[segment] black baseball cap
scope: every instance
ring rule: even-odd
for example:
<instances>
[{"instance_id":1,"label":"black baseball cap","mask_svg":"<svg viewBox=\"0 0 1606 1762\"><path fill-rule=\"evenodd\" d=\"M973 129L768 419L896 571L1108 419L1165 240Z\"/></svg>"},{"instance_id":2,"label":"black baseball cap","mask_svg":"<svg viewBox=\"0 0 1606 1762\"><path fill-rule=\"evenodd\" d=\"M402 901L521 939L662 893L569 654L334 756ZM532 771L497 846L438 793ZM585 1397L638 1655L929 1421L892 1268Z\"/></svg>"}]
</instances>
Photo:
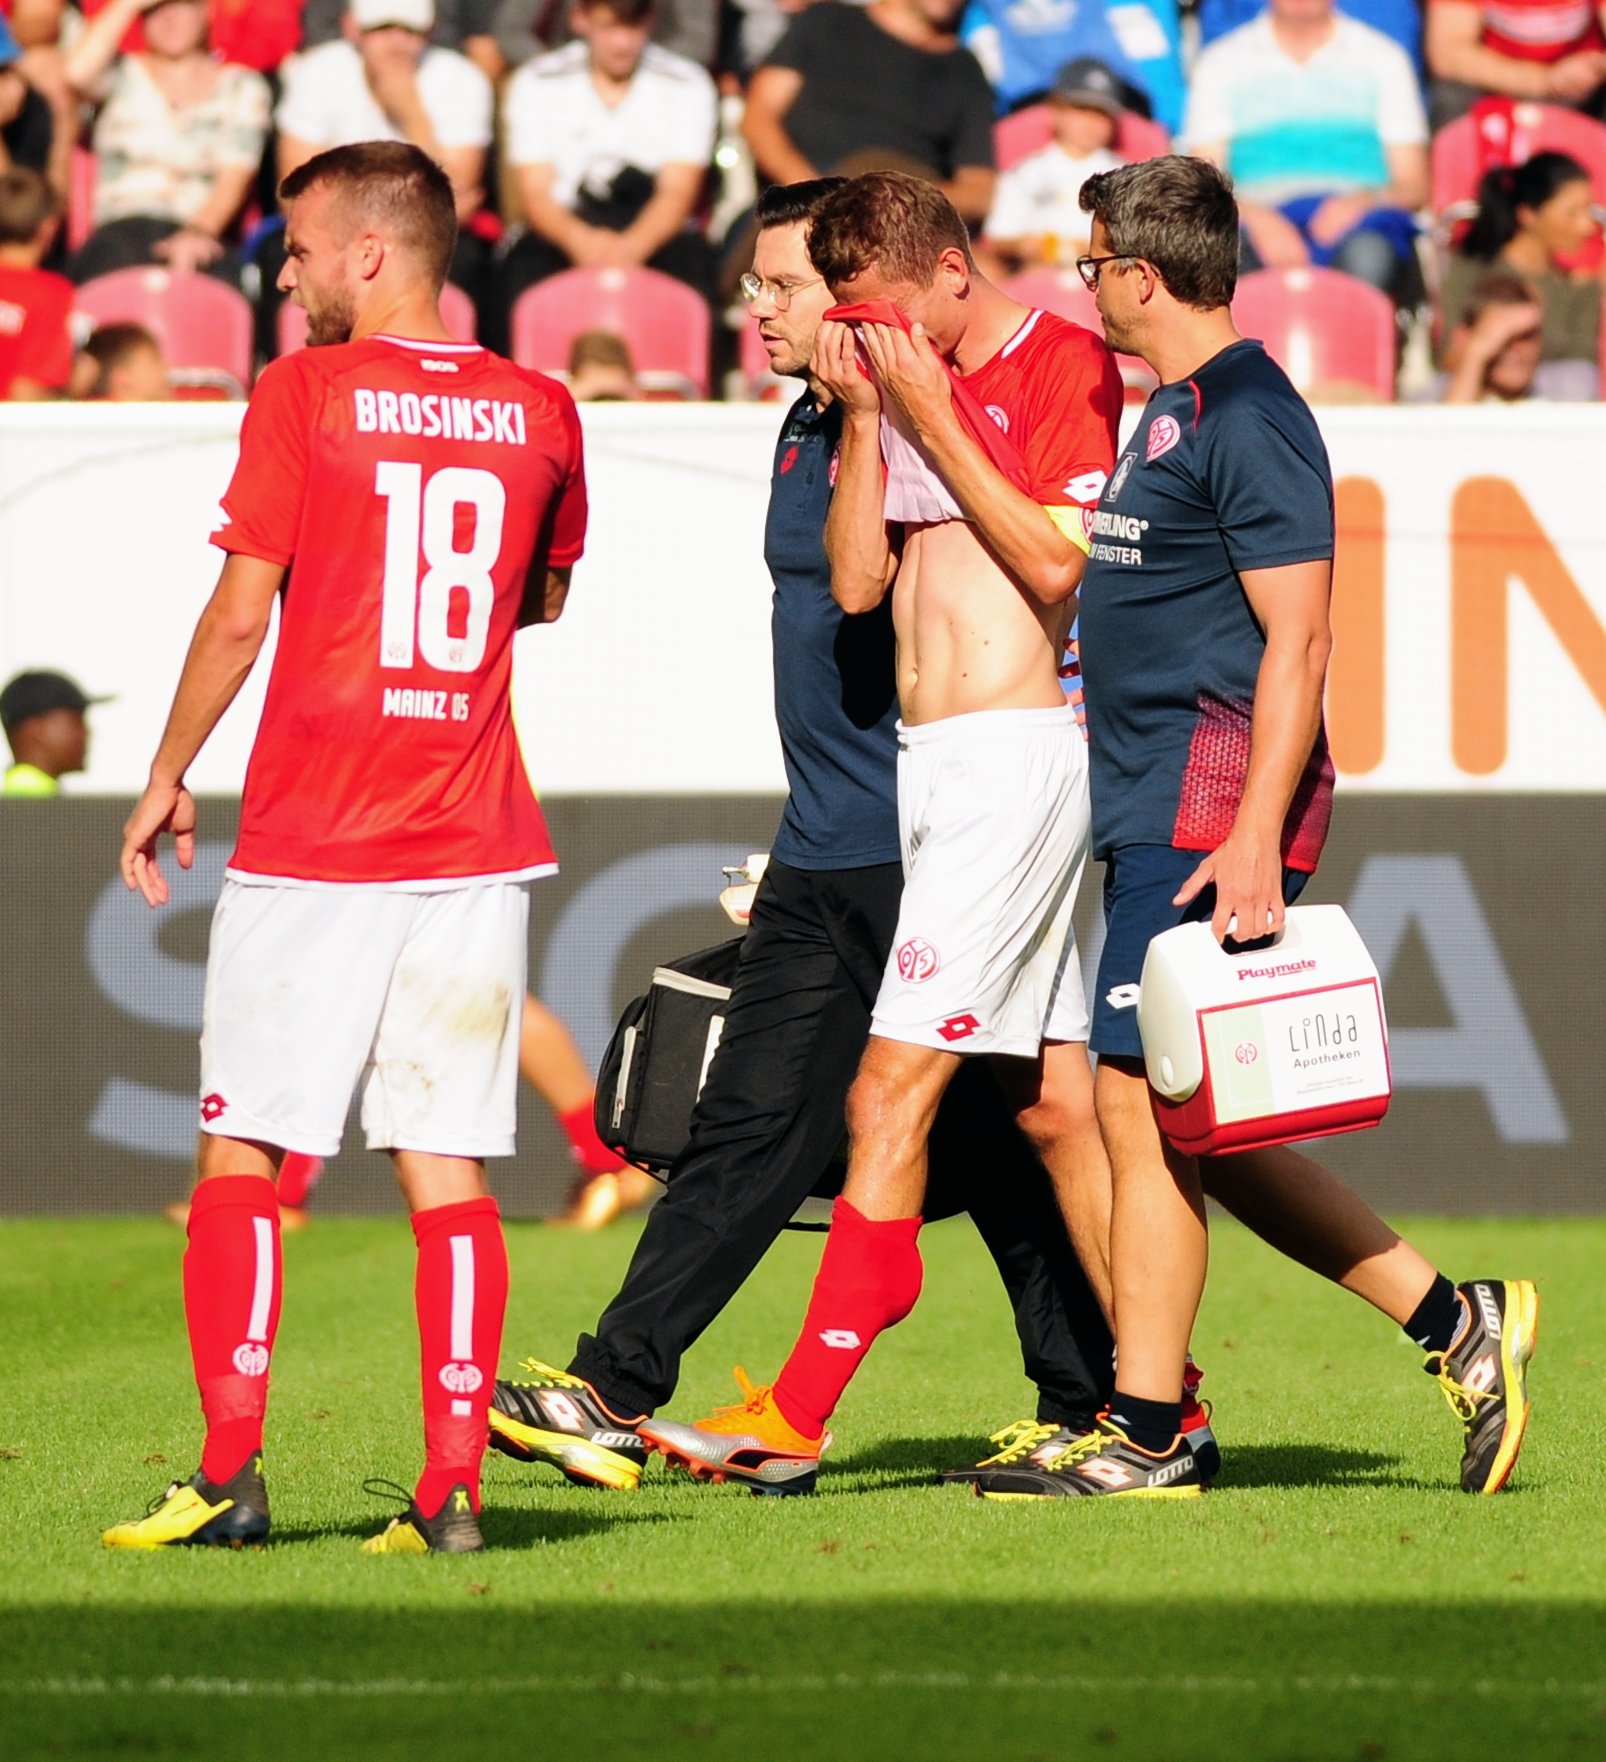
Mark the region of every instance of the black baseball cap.
<instances>
[{"instance_id":1,"label":"black baseball cap","mask_svg":"<svg viewBox=\"0 0 1606 1762\"><path fill-rule=\"evenodd\" d=\"M1119 119L1125 107L1123 83L1109 67L1093 57L1078 57L1064 65L1057 76L1050 95L1054 100L1103 111L1113 118Z\"/></svg>"},{"instance_id":2,"label":"black baseball cap","mask_svg":"<svg viewBox=\"0 0 1606 1762\"><path fill-rule=\"evenodd\" d=\"M0 693L0 726L9 730L32 718L60 709L83 711L95 704L110 701L107 697L91 697L67 675L52 671L39 670L21 673L12 679Z\"/></svg>"}]
</instances>

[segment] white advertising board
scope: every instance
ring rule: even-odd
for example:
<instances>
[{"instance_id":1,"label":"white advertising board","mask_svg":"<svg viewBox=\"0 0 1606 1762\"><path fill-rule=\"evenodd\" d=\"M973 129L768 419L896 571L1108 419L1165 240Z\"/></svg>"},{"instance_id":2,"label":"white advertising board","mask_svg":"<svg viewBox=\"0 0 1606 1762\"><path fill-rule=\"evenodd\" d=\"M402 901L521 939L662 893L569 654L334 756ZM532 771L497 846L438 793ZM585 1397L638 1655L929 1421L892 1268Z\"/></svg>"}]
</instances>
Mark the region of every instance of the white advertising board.
<instances>
[{"instance_id":1,"label":"white advertising board","mask_svg":"<svg viewBox=\"0 0 1606 1762\"><path fill-rule=\"evenodd\" d=\"M1374 791L1585 791L1606 788L1606 427L1606 406L1554 406L1519 409L1332 409L1319 412L1339 487L1340 541L1329 723L1344 787ZM537 787L553 793L767 793L783 786L772 716L763 518L778 406L607 406L585 410L592 531L563 621L520 636L515 684L520 727ZM116 700L96 709L90 770L73 789L130 795L142 784L194 621L220 563L207 538L234 460L239 406L0 406L0 679L31 666L59 667ZM237 791L259 709L267 656L191 774L198 791Z\"/></svg>"}]
</instances>

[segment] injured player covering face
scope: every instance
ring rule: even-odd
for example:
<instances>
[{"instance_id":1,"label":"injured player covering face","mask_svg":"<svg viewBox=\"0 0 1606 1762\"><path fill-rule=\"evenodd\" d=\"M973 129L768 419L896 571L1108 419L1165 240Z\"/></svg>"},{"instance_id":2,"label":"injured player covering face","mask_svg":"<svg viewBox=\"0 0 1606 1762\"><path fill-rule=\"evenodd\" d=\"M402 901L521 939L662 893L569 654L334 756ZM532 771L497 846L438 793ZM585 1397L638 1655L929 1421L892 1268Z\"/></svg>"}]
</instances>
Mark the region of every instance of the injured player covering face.
<instances>
[{"instance_id":1,"label":"injured player covering face","mask_svg":"<svg viewBox=\"0 0 1606 1762\"><path fill-rule=\"evenodd\" d=\"M1081 569L1082 504L1098 495L1073 490L1072 479L1106 470L1109 451L1101 344L1079 331L1066 360L1064 327L1004 296L975 270L962 221L940 197L885 173L852 184L816 216L809 253L840 302L822 322L817 360L821 378L863 422L876 417L885 482L882 516L902 547L892 587L903 717L909 725L982 710L1049 708L1063 702L1057 667ZM1079 413L1086 435L1069 432L1064 405L1082 402L1069 385L1049 393L1044 379L1061 377L1068 365L1086 400Z\"/></svg>"}]
</instances>

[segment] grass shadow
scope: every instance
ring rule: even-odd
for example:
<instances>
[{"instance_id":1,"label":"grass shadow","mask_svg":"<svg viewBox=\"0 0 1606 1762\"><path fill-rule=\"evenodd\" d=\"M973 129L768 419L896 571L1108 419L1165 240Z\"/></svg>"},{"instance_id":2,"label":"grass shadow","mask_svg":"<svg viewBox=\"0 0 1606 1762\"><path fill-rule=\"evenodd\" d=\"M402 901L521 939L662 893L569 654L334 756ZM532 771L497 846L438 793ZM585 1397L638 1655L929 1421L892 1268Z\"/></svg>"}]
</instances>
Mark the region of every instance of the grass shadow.
<instances>
[{"instance_id":1,"label":"grass shadow","mask_svg":"<svg viewBox=\"0 0 1606 1762\"><path fill-rule=\"evenodd\" d=\"M627 1524L659 1524L675 1521L671 1512L619 1508L610 1511L520 1507L488 1502L481 1513L481 1529L489 1549L516 1549L541 1543L572 1542ZM365 1539L382 1531L393 1512L380 1511L313 1527L274 1526L269 1545L274 1546L346 1538Z\"/></svg>"},{"instance_id":2,"label":"grass shadow","mask_svg":"<svg viewBox=\"0 0 1606 1762\"><path fill-rule=\"evenodd\" d=\"M1432 1492L1456 1490L1453 1480L1429 1481L1396 1472L1403 1458L1397 1454L1317 1443L1281 1441L1268 1444L1230 1444L1223 1446L1223 1467L1216 1485L1226 1490L1369 1486ZM822 1494L859 1494L937 1483L942 1470L973 1464L993 1446L973 1435L884 1439L837 1458L828 1455L818 1490Z\"/></svg>"}]
</instances>

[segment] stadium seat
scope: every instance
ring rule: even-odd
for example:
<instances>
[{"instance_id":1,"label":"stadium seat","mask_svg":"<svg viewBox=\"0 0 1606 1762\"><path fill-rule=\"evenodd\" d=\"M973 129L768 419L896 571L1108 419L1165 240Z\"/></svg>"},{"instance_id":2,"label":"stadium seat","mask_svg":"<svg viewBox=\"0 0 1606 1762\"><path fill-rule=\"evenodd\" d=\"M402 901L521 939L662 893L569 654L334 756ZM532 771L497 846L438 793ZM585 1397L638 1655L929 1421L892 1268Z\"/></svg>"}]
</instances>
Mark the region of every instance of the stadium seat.
<instances>
[{"instance_id":1,"label":"stadium seat","mask_svg":"<svg viewBox=\"0 0 1606 1762\"><path fill-rule=\"evenodd\" d=\"M1245 336L1259 339L1301 392L1341 382L1366 387L1387 403L1394 401L1398 333L1394 306L1385 294L1362 281L1336 270L1312 267L1289 270L1260 270L1240 277L1233 306L1234 323Z\"/></svg>"},{"instance_id":2,"label":"stadium seat","mask_svg":"<svg viewBox=\"0 0 1606 1762\"><path fill-rule=\"evenodd\" d=\"M744 394L748 399L764 401L773 400L783 395L789 382L796 388L799 382L790 382L771 372L768 354L761 340L758 323L749 317L744 320L739 336L739 365Z\"/></svg>"},{"instance_id":3,"label":"stadium seat","mask_svg":"<svg viewBox=\"0 0 1606 1762\"><path fill-rule=\"evenodd\" d=\"M139 267L117 271L91 280L77 289L75 308L96 326L117 321L144 324L155 336L170 367L180 370L208 370L229 376L242 397L252 378L253 312L242 293L204 274L176 275L163 268Z\"/></svg>"},{"instance_id":4,"label":"stadium seat","mask_svg":"<svg viewBox=\"0 0 1606 1762\"><path fill-rule=\"evenodd\" d=\"M1023 108L1000 119L994 124L993 139L997 168L1001 173L1050 143L1052 137L1052 108L1047 102ZM1171 149L1171 139L1164 125L1131 111L1123 111L1111 150L1126 162L1138 162L1168 153Z\"/></svg>"},{"instance_id":5,"label":"stadium seat","mask_svg":"<svg viewBox=\"0 0 1606 1762\"><path fill-rule=\"evenodd\" d=\"M709 396L710 310L701 296L686 284L648 268L613 267L598 269L575 268L556 274L528 289L514 304L511 323L512 358L520 364L558 375L565 373L570 346L575 336L589 329L606 329L621 335L629 346L641 385L648 392L695 399Z\"/></svg>"},{"instance_id":6,"label":"stadium seat","mask_svg":"<svg viewBox=\"0 0 1606 1762\"><path fill-rule=\"evenodd\" d=\"M70 166L70 179L63 241L69 251L76 251L85 243L91 232L94 200L98 179L98 161L93 151L86 146L76 146L73 151Z\"/></svg>"},{"instance_id":7,"label":"stadium seat","mask_svg":"<svg viewBox=\"0 0 1606 1762\"><path fill-rule=\"evenodd\" d=\"M1431 143L1431 206L1440 217L1474 202L1482 175L1494 166L1521 163L1538 151L1549 150L1569 154L1588 169L1597 200L1606 199L1606 125L1571 109L1534 102L1491 101L1475 105L1472 112L1440 128Z\"/></svg>"},{"instance_id":8,"label":"stadium seat","mask_svg":"<svg viewBox=\"0 0 1606 1762\"><path fill-rule=\"evenodd\" d=\"M1048 311L1081 325L1102 338L1103 326L1097 310L1096 297L1074 269L1037 267L1022 271L1002 284L1002 291L1021 303ZM1121 371L1127 402L1143 402L1159 382L1146 363L1135 357L1117 354L1116 359Z\"/></svg>"},{"instance_id":9,"label":"stadium seat","mask_svg":"<svg viewBox=\"0 0 1606 1762\"><path fill-rule=\"evenodd\" d=\"M446 327L454 339L461 342L474 342L476 330L476 313L471 299L464 291L449 282L442 289L440 301L441 314ZM280 302L276 326L277 352L280 356L295 352L305 346L307 333L307 316L302 308L287 297Z\"/></svg>"}]
</instances>

